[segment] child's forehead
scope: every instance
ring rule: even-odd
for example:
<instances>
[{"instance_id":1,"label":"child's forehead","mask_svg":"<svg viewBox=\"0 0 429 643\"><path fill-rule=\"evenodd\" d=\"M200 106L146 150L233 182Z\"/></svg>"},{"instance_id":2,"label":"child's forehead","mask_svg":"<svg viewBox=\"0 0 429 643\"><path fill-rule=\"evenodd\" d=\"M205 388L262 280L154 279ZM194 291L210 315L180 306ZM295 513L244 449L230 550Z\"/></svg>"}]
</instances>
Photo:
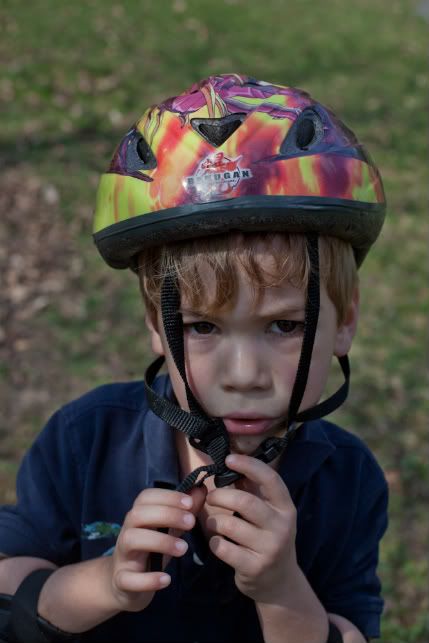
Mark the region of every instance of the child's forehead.
<instances>
[{"instance_id":1,"label":"child's forehead","mask_svg":"<svg viewBox=\"0 0 429 643\"><path fill-rule=\"evenodd\" d=\"M305 240L298 235L293 239L280 234L262 235L235 232L217 240L192 244L186 247L176 263L183 307L201 313L230 310L238 300L246 301L249 310L259 306L263 301L281 299L303 299L305 294L308 265Z\"/></svg>"},{"instance_id":2,"label":"child's forehead","mask_svg":"<svg viewBox=\"0 0 429 643\"><path fill-rule=\"evenodd\" d=\"M300 308L305 304L306 288L286 278L279 280L276 276L277 266L273 256L261 255L255 259L263 277L262 284L260 279L256 282L238 259L234 261L233 269L235 273L235 287L231 292L231 297L221 305L220 309L228 308L238 301L245 302L253 310L264 307L276 308L276 304L289 306L293 308ZM218 298L219 276L209 262L203 260L199 267L199 277L201 281L201 288L198 299L198 304L189 292L182 290L181 295L182 308L190 310L199 310L212 309L217 307L216 302Z\"/></svg>"}]
</instances>

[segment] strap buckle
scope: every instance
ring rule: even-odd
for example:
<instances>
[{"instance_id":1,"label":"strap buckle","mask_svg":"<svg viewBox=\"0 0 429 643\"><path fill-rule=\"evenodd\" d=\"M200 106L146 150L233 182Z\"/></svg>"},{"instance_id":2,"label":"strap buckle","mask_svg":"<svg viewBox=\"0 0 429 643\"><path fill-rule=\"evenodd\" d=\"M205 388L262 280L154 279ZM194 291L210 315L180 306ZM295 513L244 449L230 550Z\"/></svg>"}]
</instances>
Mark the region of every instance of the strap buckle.
<instances>
[{"instance_id":1,"label":"strap buckle","mask_svg":"<svg viewBox=\"0 0 429 643\"><path fill-rule=\"evenodd\" d=\"M243 475L235 471L226 468L223 472L216 474L214 477L215 486L219 488L222 487L227 486L233 483L243 477Z\"/></svg>"},{"instance_id":2,"label":"strap buckle","mask_svg":"<svg viewBox=\"0 0 429 643\"><path fill-rule=\"evenodd\" d=\"M283 439L279 438L269 437L261 443L252 456L260 460L265 463L269 463L274 459L281 453L283 446L281 443Z\"/></svg>"},{"instance_id":3,"label":"strap buckle","mask_svg":"<svg viewBox=\"0 0 429 643\"><path fill-rule=\"evenodd\" d=\"M293 422L283 438L269 437L263 441L252 455L254 457L265 463L269 463L281 454L281 453L294 437L298 426L298 422Z\"/></svg>"}]
</instances>

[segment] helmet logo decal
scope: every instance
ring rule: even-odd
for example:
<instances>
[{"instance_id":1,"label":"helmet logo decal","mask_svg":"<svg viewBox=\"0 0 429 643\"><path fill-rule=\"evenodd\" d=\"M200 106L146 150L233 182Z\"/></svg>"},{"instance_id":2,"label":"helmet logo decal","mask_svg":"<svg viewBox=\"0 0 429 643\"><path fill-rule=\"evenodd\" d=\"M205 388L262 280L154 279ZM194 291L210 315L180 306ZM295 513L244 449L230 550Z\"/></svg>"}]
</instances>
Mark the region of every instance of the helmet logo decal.
<instances>
[{"instance_id":1,"label":"helmet logo decal","mask_svg":"<svg viewBox=\"0 0 429 643\"><path fill-rule=\"evenodd\" d=\"M239 184L243 180L251 179L253 175L249 168L243 168L239 166L239 162L242 157L241 155L233 159L229 158L222 152L217 152L208 156L200 162L196 172L191 176L184 177L184 185L187 192L195 196L205 199L220 195L224 195L233 191Z\"/></svg>"}]
</instances>

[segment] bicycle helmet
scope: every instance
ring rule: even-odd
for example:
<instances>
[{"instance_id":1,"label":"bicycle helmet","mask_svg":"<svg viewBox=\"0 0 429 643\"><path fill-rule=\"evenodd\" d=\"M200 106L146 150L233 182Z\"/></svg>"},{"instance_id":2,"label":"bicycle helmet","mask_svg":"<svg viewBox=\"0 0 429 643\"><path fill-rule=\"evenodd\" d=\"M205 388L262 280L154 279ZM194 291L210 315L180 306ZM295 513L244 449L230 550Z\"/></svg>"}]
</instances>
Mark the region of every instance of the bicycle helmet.
<instances>
[{"instance_id":1,"label":"bicycle helmet","mask_svg":"<svg viewBox=\"0 0 429 643\"><path fill-rule=\"evenodd\" d=\"M322 417L342 403L347 395L349 372L347 356L339 358L346 381L337 393L311 409L298 413L307 380L319 310L318 235L336 236L351 243L359 267L380 232L385 214L385 197L379 172L366 151L353 133L333 113L302 90L273 84L238 74L228 74L208 77L181 94L149 108L119 143L107 173L100 180L94 222L94 240L103 258L111 267L137 270L136 257L146 247L234 230L247 231L282 231L305 234L312 268L308 285L303 344L290 404L285 437L266 439L253 455L268 462L278 455L292 437L299 422ZM211 455L215 465L200 468L188 476L180 488L185 491L194 485L203 469L221 486L239 478L238 474L227 469L224 460L229 451L228 435L221 419L208 417L192 394L186 379L183 350L183 330L179 310L180 298L175 275L165 278L161 296L162 315L168 342L187 391L190 413L184 411L171 402L157 397L150 385L164 358L159 358L149 368L146 375L146 388L151 409L172 426L188 434L192 445Z\"/></svg>"}]
</instances>

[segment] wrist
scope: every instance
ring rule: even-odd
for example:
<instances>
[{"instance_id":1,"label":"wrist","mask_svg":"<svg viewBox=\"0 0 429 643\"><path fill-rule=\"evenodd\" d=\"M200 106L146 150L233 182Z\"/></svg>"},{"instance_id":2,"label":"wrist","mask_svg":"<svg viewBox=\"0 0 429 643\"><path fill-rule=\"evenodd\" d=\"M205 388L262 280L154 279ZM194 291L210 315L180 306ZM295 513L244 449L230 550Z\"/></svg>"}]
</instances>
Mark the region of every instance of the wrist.
<instances>
[{"instance_id":1,"label":"wrist","mask_svg":"<svg viewBox=\"0 0 429 643\"><path fill-rule=\"evenodd\" d=\"M59 568L50 576L43 587L39 597L38 608L38 613L40 617L62 630L72 633L81 633L91 629L119 613L121 609L113 593L111 583L111 563L107 556Z\"/></svg>"},{"instance_id":2,"label":"wrist","mask_svg":"<svg viewBox=\"0 0 429 643\"><path fill-rule=\"evenodd\" d=\"M257 613L265 643L295 643L298 641L304 641L307 643L327 643L329 634L329 622L325 609L309 612L303 609L292 609L279 605L256 605Z\"/></svg>"},{"instance_id":3,"label":"wrist","mask_svg":"<svg viewBox=\"0 0 429 643\"><path fill-rule=\"evenodd\" d=\"M297 592L301 592L302 588L307 589L308 582L303 573L295 558L287 567L287 571L281 571L277 579L271 578L271 582L268 588L264 591L260 592L259 596L254 598L255 602L262 605L274 605L287 607L294 602Z\"/></svg>"},{"instance_id":4,"label":"wrist","mask_svg":"<svg viewBox=\"0 0 429 643\"><path fill-rule=\"evenodd\" d=\"M256 602L257 613L266 643L295 643L299 640L308 643L325 643L328 639L329 625L327 613L317 597L298 565L295 569L291 568L288 578L276 590L269 602Z\"/></svg>"}]
</instances>

